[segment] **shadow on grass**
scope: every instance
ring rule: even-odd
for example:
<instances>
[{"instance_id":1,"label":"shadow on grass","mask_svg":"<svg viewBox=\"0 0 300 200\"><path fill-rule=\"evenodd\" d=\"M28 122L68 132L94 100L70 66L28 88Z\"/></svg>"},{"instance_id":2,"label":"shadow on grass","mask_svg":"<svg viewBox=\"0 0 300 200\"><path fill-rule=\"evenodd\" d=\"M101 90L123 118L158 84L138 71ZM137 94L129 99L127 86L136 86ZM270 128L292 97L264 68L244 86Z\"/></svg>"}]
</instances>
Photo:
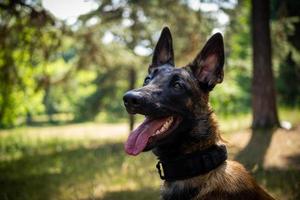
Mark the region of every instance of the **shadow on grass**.
<instances>
[{"instance_id":1,"label":"shadow on grass","mask_svg":"<svg viewBox=\"0 0 300 200\"><path fill-rule=\"evenodd\" d=\"M287 160L289 164L300 170L300 153L290 156L286 157Z\"/></svg>"},{"instance_id":2,"label":"shadow on grass","mask_svg":"<svg viewBox=\"0 0 300 200\"><path fill-rule=\"evenodd\" d=\"M0 160L0 200L37 200L41 199L46 200L88 199L107 200L125 200L129 199L136 200L140 199L147 200L159 199L159 179L155 169L155 157L150 153L146 153L137 157L133 158L126 156L123 150L123 143L119 142L108 142L104 143L94 143L77 145L73 146L69 143L64 145L52 146L41 146L39 150L32 147L22 150L24 154L21 158L8 161ZM270 191L280 197L279 199L300 199L300 185L299 187L300 174L299 170L293 169L281 169L277 168L269 169L258 168L254 173L255 178ZM245 163L249 161L263 162L263 158L271 140L273 132L271 132L266 135L262 133L251 140L246 148L239 153L237 157ZM130 184L139 190L132 190L128 189ZM291 161L299 159L299 155L294 157L290 157Z\"/></svg>"},{"instance_id":3,"label":"shadow on grass","mask_svg":"<svg viewBox=\"0 0 300 200\"><path fill-rule=\"evenodd\" d=\"M254 176L257 181L262 185L270 192L275 195L275 199L282 199L291 200L300 199L300 171L295 169L286 169L274 168L271 168L267 169L260 169L253 173Z\"/></svg>"},{"instance_id":4,"label":"shadow on grass","mask_svg":"<svg viewBox=\"0 0 300 200\"><path fill-rule=\"evenodd\" d=\"M152 188L142 188L144 189L131 191L127 190L121 191L107 192L103 197L99 198L95 198L92 200L158 200L160 199L159 194L159 189L155 190ZM91 200L89 199L80 199L83 200Z\"/></svg>"},{"instance_id":5,"label":"shadow on grass","mask_svg":"<svg viewBox=\"0 0 300 200\"><path fill-rule=\"evenodd\" d=\"M277 195L276 199L300 199L300 171L295 166L299 165L300 158L299 154L287 158L292 167L283 169L281 168L263 168L264 158L272 140L272 137L276 129L267 129L265 130L253 130L250 140L244 149L239 152L235 157L235 159L242 163L248 170L252 170L254 176L259 183L264 186L267 190L272 192L273 194Z\"/></svg>"},{"instance_id":6,"label":"shadow on grass","mask_svg":"<svg viewBox=\"0 0 300 200\"><path fill-rule=\"evenodd\" d=\"M52 153L41 155L35 153L31 154L25 155L19 160L7 161L0 162L0 199L19 199L26 200L45 199L43 200L54 199L62 199L57 197L59 197L63 189L69 189L70 193L74 192L73 197L75 196L75 192L70 190L74 186L82 189L83 188L94 180L95 180L95 176L108 176L110 168L112 172L113 173L121 170L122 163L124 159L123 147L123 143L110 143L92 148L87 148L83 146L75 149L61 150Z\"/></svg>"},{"instance_id":7,"label":"shadow on grass","mask_svg":"<svg viewBox=\"0 0 300 200\"><path fill-rule=\"evenodd\" d=\"M276 130L276 129L263 129L258 130L253 130L252 133L250 140L244 149L242 150L236 155L235 159L243 164L248 169L253 169L254 166L258 165L259 168L262 167L264 160L265 155L271 142L272 138L273 135Z\"/></svg>"}]
</instances>

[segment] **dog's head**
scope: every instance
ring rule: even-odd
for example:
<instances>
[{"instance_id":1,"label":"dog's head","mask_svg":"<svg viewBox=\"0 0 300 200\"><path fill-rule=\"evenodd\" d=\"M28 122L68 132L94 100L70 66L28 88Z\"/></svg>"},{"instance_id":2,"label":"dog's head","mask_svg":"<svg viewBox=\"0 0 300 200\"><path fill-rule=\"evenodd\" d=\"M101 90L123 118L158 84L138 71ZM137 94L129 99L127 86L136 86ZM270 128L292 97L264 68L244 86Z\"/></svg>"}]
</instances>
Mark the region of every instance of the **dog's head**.
<instances>
[{"instance_id":1,"label":"dog's head","mask_svg":"<svg viewBox=\"0 0 300 200\"><path fill-rule=\"evenodd\" d=\"M203 48L193 61L185 67L179 68L175 67L174 57L171 34L169 28L164 28L154 51L152 61L148 69L148 74L144 81L143 87L126 92L123 98L126 109L131 114L141 114L145 116L144 122L130 134L125 146L126 152L131 155L136 155L143 151L149 150L157 146L167 144L175 138L182 138L186 132L190 130L195 120L201 113L207 111L208 103L208 94L214 87L217 83L221 83L223 79L224 51L223 39L220 33L214 34L207 42Z\"/></svg>"}]
</instances>

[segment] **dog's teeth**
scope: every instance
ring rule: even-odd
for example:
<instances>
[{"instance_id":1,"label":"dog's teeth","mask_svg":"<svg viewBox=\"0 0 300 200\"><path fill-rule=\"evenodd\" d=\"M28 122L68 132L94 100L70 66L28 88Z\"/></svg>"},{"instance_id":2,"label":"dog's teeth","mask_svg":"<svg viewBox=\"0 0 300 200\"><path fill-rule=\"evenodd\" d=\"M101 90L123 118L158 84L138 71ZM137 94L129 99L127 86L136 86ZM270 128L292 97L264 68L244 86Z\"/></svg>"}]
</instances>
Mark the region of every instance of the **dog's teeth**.
<instances>
[{"instance_id":1,"label":"dog's teeth","mask_svg":"<svg viewBox=\"0 0 300 200\"><path fill-rule=\"evenodd\" d=\"M168 130L168 129L173 121L173 117L169 117L163 125L159 130L155 130L157 131L153 134L156 135L157 135L161 134L167 130Z\"/></svg>"},{"instance_id":2,"label":"dog's teeth","mask_svg":"<svg viewBox=\"0 0 300 200\"><path fill-rule=\"evenodd\" d=\"M169 117L166 123L169 124L173 121L173 117Z\"/></svg>"}]
</instances>

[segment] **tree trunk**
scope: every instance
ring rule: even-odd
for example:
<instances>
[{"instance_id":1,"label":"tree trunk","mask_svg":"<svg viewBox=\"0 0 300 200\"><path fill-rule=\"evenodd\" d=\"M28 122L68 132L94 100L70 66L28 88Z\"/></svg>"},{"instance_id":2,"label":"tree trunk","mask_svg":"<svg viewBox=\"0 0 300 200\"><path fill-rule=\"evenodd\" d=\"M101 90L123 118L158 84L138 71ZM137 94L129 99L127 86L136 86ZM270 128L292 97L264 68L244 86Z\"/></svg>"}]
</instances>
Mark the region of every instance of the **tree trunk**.
<instances>
[{"instance_id":1,"label":"tree trunk","mask_svg":"<svg viewBox=\"0 0 300 200\"><path fill-rule=\"evenodd\" d=\"M269 0L252 0L252 32L253 54L253 68L252 91L252 101L253 117L252 128L260 128L279 127L279 122L276 104L276 93L274 84L274 80L272 66L270 28L269 20L270 16L270 4Z\"/></svg>"},{"instance_id":2,"label":"tree trunk","mask_svg":"<svg viewBox=\"0 0 300 200\"><path fill-rule=\"evenodd\" d=\"M135 88L136 78L136 72L134 68L130 68L129 71L129 90L131 90ZM130 131L133 130L135 121L134 115L129 114L129 127Z\"/></svg>"}]
</instances>

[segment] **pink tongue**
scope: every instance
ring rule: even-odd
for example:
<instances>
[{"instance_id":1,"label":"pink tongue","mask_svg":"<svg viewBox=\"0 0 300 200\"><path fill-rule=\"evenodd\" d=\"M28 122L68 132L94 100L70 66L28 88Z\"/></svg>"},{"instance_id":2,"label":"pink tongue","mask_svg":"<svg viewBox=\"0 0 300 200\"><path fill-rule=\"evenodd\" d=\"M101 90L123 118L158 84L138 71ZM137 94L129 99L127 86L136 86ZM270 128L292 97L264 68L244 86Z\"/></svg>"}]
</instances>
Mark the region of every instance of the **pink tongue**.
<instances>
[{"instance_id":1,"label":"pink tongue","mask_svg":"<svg viewBox=\"0 0 300 200\"><path fill-rule=\"evenodd\" d=\"M137 155L142 151L144 150L151 135L153 135L155 132L157 130L166 122L167 118L163 118L154 120L148 119L147 117L141 125L131 132L125 144L125 150L127 154L132 155Z\"/></svg>"}]
</instances>

